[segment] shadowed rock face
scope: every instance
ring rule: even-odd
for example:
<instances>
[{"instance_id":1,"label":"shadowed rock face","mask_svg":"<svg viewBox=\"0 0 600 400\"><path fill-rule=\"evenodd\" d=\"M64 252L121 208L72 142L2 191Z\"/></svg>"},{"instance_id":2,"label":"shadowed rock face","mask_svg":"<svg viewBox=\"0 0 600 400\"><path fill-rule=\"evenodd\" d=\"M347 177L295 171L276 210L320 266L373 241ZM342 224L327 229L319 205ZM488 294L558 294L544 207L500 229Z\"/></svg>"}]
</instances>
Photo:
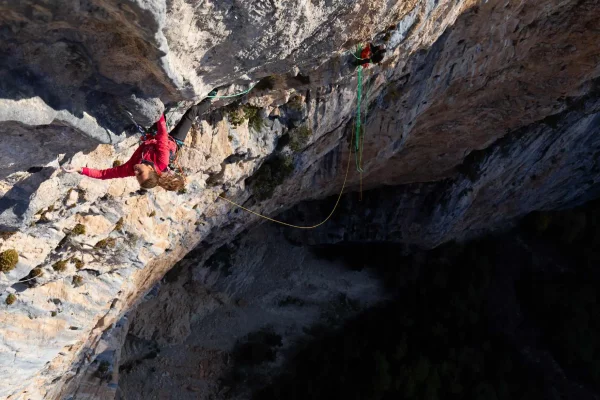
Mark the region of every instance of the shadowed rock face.
<instances>
[{"instance_id":1,"label":"shadowed rock face","mask_svg":"<svg viewBox=\"0 0 600 400\"><path fill-rule=\"evenodd\" d=\"M567 207L598 195L599 41L600 6L595 1L489 2L331 1L299 3L290 1L208 2L83 1L57 5L39 1L7 2L0 5L0 166L0 225L16 234L0 239L0 250L17 249L21 260L12 272L0 275L0 397L50 399L73 393L91 393L102 360L113 366L119 363L119 344L125 336L112 325L187 252L198 247L196 263L203 263L216 249L259 220L217 199L219 193L262 213L291 221L311 225L327 217L333 204L328 199L340 191L345 174L356 103L357 82L352 56L341 52L372 38L388 44L385 63L366 69L362 116L365 120L362 187L363 202L356 201L362 182L352 162L347 184L349 189L331 223L311 233L287 231L288 238L307 243L383 240L428 247L506 226L531 210ZM174 123L191 103L219 85L233 85L220 93L232 93L267 75L275 75L240 100L254 109L216 102L209 116L192 130L179 160L188 177L187 193L177 194L157 190L142 195L134 179L99 181L58 172L59 163L106 168L132 154L138 141L122 132L129 123L120 108L127 107L141 124L151 123L163 111L163 103L182 101L168 117ZM265 181L273 195L260 201L253 195ZM38 266L45 274L28 283L17 283ZM300 127L307 127L306 142L291 149ZM87 226L84 235L69 234L77 223ZM18 295L13 306L3 305L9 292ZM56 271L51 265L69 259L65 271ZM115 246L95 246L105 239L114 239ZM95 389L114 395L115 385ZM83 276L83 285L73 285L74 275ZM283 165L289 173L272 173Z\"/></svg>"}]
</instances>

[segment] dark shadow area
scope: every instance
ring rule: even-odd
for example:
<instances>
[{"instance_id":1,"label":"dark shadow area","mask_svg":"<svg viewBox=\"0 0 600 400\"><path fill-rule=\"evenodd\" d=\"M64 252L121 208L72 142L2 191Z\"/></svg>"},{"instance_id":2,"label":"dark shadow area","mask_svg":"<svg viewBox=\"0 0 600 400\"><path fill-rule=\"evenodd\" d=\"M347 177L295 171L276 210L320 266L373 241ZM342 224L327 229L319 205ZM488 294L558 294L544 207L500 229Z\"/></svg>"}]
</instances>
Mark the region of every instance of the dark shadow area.
<instances>
[{"instance_id":1,"label":"dark shadow area","mask_svg":"<svg viewBox=\"0 0 600 400\"><path fill-rule=\"evenodd\" d=\"M144 101L164 97L165 102L170 100L170 93L160 72L160 58L165 54L157 48L154 36L158 27L152 12L134 3L113 5L94 2L83 2L77 6L60 2L44 2L25 0L17 2L9 2L0 32L0 98L18 101L38 97L56 111L64 110L80 119L86 113L95 118L100 127L117 134L123 132L129 122L120 109L119 102L126 101L133 96ZM131 110L135 114L148 114L148 110L141 106Z\"/></svg>"},{"instance_id":2,"label":"dark shadow area","mask_svg":"<svg viewBox=\"0 0 600 400\"><path fill-rule=\"evenodd\" d=\"M98 142L84 135L73 128L58 123L50 125L30 126L16 122L5 122L0 125L0 180L5 179L15 172L24 171L34 175L43 173L46 165L57 159L59 155L64 154L63 160L69 160L75 153L92 151L98 146Z\"/></svg>"},{"instance_id":3,"label":"dark shadow area","mask_svg":"<svg viewBox=\"0 0 600 400\"><path fill-rule=\"evenodd\" d=\"M130 123L117 106L117 100L121 97L128 97L135 94L143 99L144 95L131 85L119 85L106 78L92 75L77 87L69 86L56 82L54 77L33 72L27 65L16 58L10 53L0 52L0 97L13 100L21 100L39 97L50 107L57 111L64 110L78 118L83 118L84 112L95 118L100 126L109 131L119 134L125 130Z\"/></svg>"},{"instance_id":4,"label":"dark shadow area","mask_svg":"<svg viewBox=\"0 0 600 400\"><path fill-rule=\"evenodd\" d=\"M40 185L48 179L54 172L56 168L46 167L41 172L34 174L23 180L18 182L7 192L0 198L0 230L4 231L19 228L22 217L29 207L31 197L38 189ZM8 215L3 215L7 210L12 210Z\"/></svg>"},{"instance_id":5,"label":"dark shadow area","mask_svg":"<svg viewBox=\"0 0 600 400\"><path fill-rule=\"evenodd\" d=\"M274 371L266 367L274 360L277 344L263 340L265 335L257 333L259 339L241 341L236 351L235 363L225 383L234 387L238 383L257 389L253 398L259 400L286 399L543 399L595 399L600 391L600 310L597 291L600 285L600 200L572 210L534 213L526 217L514 230L468 243L449 243L429 251L415 251L407 257L394 252L394 244L380 243L374 245L347 243L337 246L321 246L313 250L318 257L342 261L351 269L369 268L379 275L395 299L366 311L337 330L308 329L306 339L287 353L286 362L276 377L261 375L261 371Z\"/></svg>"},{"instance_id":6,"label":"dark shadow area","mask_svg":"<svg viewBox=\"0 0 600 400\"><path fill-rule=\"evenodd\" d=\"M87 137L70 127L58 124L39 126L34 127L15 122L6 122L1 124L0 131L0 180L5 180L12 185L10 189L0 197L0 230L12 230L19 227L34 195L38 190L41 184L48 180L56 170L56 167L49 167L45 166L58 159L59 155L63 155L63 163L71 159L76 153L93 151L98 145L96 141ZM26 177L12 174L27 171Z\"/></svg>"}]
</instances>

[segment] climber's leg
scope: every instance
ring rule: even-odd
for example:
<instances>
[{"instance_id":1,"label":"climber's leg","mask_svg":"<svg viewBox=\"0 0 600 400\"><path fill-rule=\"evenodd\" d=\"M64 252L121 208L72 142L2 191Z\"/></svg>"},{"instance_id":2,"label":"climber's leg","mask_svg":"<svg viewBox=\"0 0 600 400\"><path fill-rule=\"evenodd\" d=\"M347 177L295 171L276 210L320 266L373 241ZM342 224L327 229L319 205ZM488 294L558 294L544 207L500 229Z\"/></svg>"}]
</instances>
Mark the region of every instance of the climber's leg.
<instances>
[{"instance_id":1,"label":"climber's leg","mask_svg":"<svg viewBox=\"0 0 600 400\"><path fill-rule=\"evenodd\" d=\"M170 133L173 138L182 142L184 142L189 131L196 117L203 115L208 109L210 105L210 99L206 99L198 104L191 107L183 116L179 122L175 127Z\"/></svg>"}]
</instances>

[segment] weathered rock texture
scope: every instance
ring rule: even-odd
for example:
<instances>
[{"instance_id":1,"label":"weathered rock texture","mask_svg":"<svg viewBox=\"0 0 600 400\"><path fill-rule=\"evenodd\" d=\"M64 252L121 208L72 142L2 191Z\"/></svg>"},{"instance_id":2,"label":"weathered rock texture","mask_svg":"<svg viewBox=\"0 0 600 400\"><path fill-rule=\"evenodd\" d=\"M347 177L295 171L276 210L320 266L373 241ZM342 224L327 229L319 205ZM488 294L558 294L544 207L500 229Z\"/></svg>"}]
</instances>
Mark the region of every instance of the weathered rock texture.
<instances>
[{"instance_id":1,"label":"weathered rock texture","mask_svg":"<svg viewBox=\"0 0 600 400\"><path fill-rule=\"evenodd\" d=\"M288 233L313 243L342 240L392 240L426 247L502 226L534 209L564 207L598 194L600 41L600 4L596 1L550 0L533 3L506 1L291 1L126 1L97 1L5 1L0 4L0 191L0 226L15 235L3 235L0 250L16 249L21 257L16 269L0 276L0 397L15 399L60 398L77 392L77 398L105 397L116 392L114 383L101 392L81 377L108 378L119 355L105 351L127 328L125 322L113 326L182 256L202 242L202 262L216 249L259 220L216 198L225 191L230 198L267 215L275 215L302 201L322 199L339 193L345 173L356 97L356 76L348 49L375 36L390 49L383 64L366 70L363 114L367 113L364 147L363 204L353 200L357 193L344 197L333 222L310 235ZM120 108L127 107L140 123L149 123L163 110L163 103L182 101L172 118L217 86L234 85L220 93L231 93L271 74L243 102L259 107L258 116L234 126L235 106L216 102L213 113L190 133L180 161L189 178L187 193L138 193L135 179L102 182L59 172L61 162L105 168L133 153L138 140L122 132L129 121ZM248 180L274 151L294 169L265 201L253 196L260 188L260 174ZM290 211L295 222L314 224L330 211L330 201ZM311 129L308 142L300 146L284 145L303 125ZM352 170L346 186L358 192L362 180ZM86 234L70 234L77 223L85 225ZM14 305L3 304L10 292L18 296ZM31 280L33 267L40 267L44 274ZM69 261L61 272L52 267L59 261Z\"/></svg>"}]
</instances>

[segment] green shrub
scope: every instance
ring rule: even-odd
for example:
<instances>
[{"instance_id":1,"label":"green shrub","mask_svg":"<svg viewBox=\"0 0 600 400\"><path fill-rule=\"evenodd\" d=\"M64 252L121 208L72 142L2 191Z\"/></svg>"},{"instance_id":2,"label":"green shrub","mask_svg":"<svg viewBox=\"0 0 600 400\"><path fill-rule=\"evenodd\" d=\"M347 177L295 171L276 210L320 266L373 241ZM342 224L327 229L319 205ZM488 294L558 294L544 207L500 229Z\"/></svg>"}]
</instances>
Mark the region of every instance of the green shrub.
<instances>
[{"instance_id":1,"label":"green shrub","mask_svg":"<svg viewBox=\"0 0 600 400\"><path fill-rule=\"evenodd\" d=\"M29 274L29 279L43 276L43 270L39 267L35 267L37 268L32 269Z\"/></svg>"},{"instance_id":2,"label":"green shrub","mask_svg":"<svg viewBox=\"0 0 600 400\"><path fill-rule=\"evenodd\" d=\"M18 262L19 258L17 251L12 249L0 253L0 270L6 273L12 271L16 266Z\"/></svg>"},{"instance_id":3,"label":"green shrub","mask_svg":"<svg viewBox=\"0 0 600 400\"><path fill-rule=\"evenodd\" d=\"M11 305L15 303L17 299L17 297L13 294L12 293L8 295L5 301L5 302L7 305Z\"/></svg>"},{"instance_id":4,"label":"green shrub","mask_svg":"<svg viewBox=\"0 0 600 400\"><path fill-rule=\"evenodd\" d=\"M244 116L249 120L248 124L250 128L257 132L261 130L264 126L264 121L261 116L260 113L261 108L249 105L245 105L243 109L244 109Z\"/></svg>"},{"instance_id":5,"label":"green shrub","mask_svg":"<svg viewBox=\"0 0 600 400\"><path fill-rule=\"evenodd\" d=\"M118 221L115 226L114 231L121 231L123 227L124 223L124 221L122 217L118 220Z\"/></svg>"},{"instance_id":6,"label":"green shrub","mask_svg":"<svg viewBox=\"0 0 600 400\"><path fill-rule=\"evenodd\" d=\"M245 116L242 110L238 108L232 109L234 108L230 108L226 110L226 116L230 123L234 128L237 127L242 124L245 120Z\"/></svg>"},{"instance_id":7,"label":"green shrub","mask_svg":"<svg viewBox=\"0 0 600 400\"><path fill-rule=\"evenodd\" d=\"M113 163L113 167L117 167L122 165L122 162L121 161L117 159L118 160L114 160Z\"/></svg>"},{"instance_id":8,"label":"green shrub","mask_svg":"<svg viewBox=\"0 0 600 400\"><path fill-rule=\"evenodd\" d=\"M76 224L74 228L72 229L71 234L76 235L83 235L86 233L86 229L85 225L81 224Z\"/></svg>"},{"instance_id":9,"label":"green shrub","mask_svg":"<svg viewBox=\"0 0 600 400\"><path fill-rule=\"evenodd\" d=\"M233 127L236 127L244 123L244 121L248 120L248 126L256 131L260 131L264 125L264 122L260 115L261 108L245 104L241 108L233 105L229 106L226 110L227 118Z\"/></svg>"},{"instance_id":10,"label":"green shrub","mask_svg":"<svg viewBox=\"0 0 600 400\"><path fill-rule=\"evenodd\" d=\"M76 269L79 270L83 268L84 267L84 263L81 259L74 257L72 257L70 261L73 263L74 263Z\"/></svg>"},{"instance_id":11,"label":"green shrub","mask_svg":"<svg viewBox=\"0 0 600 400\"><path fill-rule=\"evenodd\" d=\"M273 159L266 162L259 168L252 178L252 191L258 200L264 200L271 197L275 189L284 182L284 180L292 174L294 170L293 162L292 158L288 156L278 155Z\"/></svg>"},{"instance_id":12,"label":"green shrub","mask_svg":"<svg viewBox=\"0 0 600 400\"><path fill-rule=\"evenodd\" d=\"M291 150L295 152L298 152L305 148L309 141L312 134L312 129L305 125L304 125L295 129L290 132L290 141L289 145Z\"/></svg>"},{"instance_id":13,"label":"green shrub","mask_svg":"<svg viewBox=\"0 0 600 400\"><path fill-rule=\"evenodd\" d=\"M63 272L65 271L67 266L68 260L62 260L55 262L52 267L57 272Z\"/></svg>"},{"instance_id":14,"label":"green shrub","mask_svg":"<svg viewBox=\"0 0 600 400\"><path fill-rule=\"evenodd\" d=\"M83 277L79 275L75 275L74 277L73 275L72 284L76 287L78 287L82 285L83 283Z\"/></svg>"},{"instance_id":15,"label":"green shrub","mask_svg":"<svg viewBox=\"0 0 600 400\"><path fill-rule=\"evenodd\" d=\"M100 241L96 243L94 247L99 249L114 248L116 244L116 239L114 238L105 238L107 239L100 240Z\"/></svg>"}]
</instances>

